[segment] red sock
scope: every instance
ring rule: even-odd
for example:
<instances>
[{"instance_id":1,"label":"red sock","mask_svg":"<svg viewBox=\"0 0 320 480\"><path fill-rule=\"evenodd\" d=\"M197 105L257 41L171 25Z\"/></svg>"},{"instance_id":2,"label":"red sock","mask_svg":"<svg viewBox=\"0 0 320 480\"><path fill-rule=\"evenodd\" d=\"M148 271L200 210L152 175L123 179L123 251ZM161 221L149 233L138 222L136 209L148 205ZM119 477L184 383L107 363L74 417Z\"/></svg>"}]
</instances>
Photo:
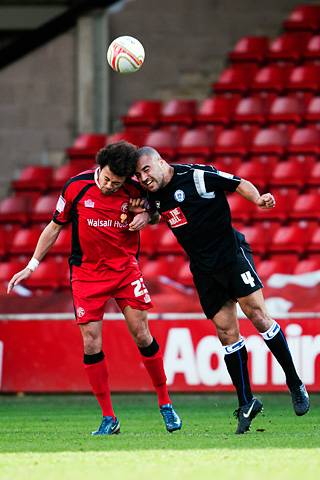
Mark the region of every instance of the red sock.
<instances>
[{"instance_id":1,"label":"red sock","mask_svg":"<svg viewBox=\"0 0 320 480\"><path fill-rule=\"evenodd\" d=\"M162 354L160 350L151 357L141 356L142 360L155 388L158 398L158 402L159 406L170 403L172 403L169 395L166 383L167 378L165 374Z\"/></svg>"},{"instance_id":2,"label":"red sock","mask_svg":"<svg viewBox=\"0 0 320 480\"><path fill-rule=\"evenodd\" d=\"M112 405L108 379L108 373L107 366L105 360L102 360L97 363L89 364L84 364L85 370L88 376L89 382L100 406L102 411L102 416L110 416L115 417Z\"/></svg>"}]
</instances>

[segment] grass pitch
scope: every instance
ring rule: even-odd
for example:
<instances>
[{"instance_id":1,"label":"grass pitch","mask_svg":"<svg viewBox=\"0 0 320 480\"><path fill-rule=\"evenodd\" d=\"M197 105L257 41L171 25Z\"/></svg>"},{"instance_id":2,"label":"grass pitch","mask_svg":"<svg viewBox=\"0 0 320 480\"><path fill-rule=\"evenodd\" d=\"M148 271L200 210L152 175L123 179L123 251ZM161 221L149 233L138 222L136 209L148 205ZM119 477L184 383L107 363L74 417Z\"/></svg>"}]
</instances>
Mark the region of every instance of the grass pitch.
<instances>
[{"instance_id":1,"label":"grass pitch","mask_svg":"<svg viewBox=\"0 0 320 480\"><path fill-rule=\"evenodd\" d=\"M143 480L182 479L201 479L274 480L278 479L303 480L319 478L320 472L320 395L311 396L312 409L305 417L296 417L293 412L289 395L261 395L266 410L253 421L251 432L240 436L234 434L236 422L232 415L237 402L233 395L177 395L173 396L175 408L183 419L183 430L170 435L166 432L153 395L113 395L115 411L121 422L121 435L107 437L91 437L90 432L96 428L100 421L100 412L94 398L88 395L10 396L0 396L0 480L28 479L36 480L135 479Z\"/></svg>"}]
</instances>

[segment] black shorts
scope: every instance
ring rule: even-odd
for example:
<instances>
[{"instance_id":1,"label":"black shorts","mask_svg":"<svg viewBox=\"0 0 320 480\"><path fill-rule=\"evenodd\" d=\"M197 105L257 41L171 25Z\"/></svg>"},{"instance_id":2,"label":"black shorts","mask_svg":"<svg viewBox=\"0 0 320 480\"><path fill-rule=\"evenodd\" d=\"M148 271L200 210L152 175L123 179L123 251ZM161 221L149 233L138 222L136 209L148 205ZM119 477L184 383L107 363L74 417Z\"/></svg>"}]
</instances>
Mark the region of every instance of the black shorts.
<instances>
[{"instance_id":1,"label":"black shorts","mask_svg":"<svg viewBox=\"0 0 320 480\"><path fill-rule=\"evenodd\" d=\"M245 242L239 249L236 262L230 264L217 272L200 272L196 270L192 271L195 286L198 292L201 305L207 318L212 319L214 316L229 299L235 301L239 298L244 297L262 288L263 285L255 269L251 251L248 244Z\"/></svg>"}]
</instances>

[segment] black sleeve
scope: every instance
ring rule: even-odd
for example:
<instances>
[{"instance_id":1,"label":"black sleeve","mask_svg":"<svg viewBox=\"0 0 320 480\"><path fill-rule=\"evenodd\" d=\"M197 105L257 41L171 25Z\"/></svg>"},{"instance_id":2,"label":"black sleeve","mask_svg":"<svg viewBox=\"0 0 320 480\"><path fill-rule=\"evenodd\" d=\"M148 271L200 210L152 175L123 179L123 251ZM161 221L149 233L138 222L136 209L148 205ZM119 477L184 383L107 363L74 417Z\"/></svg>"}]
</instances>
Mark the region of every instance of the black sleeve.
<instances>
[{"instance_id":1,"label":"black sleeve","mask_svg":"<svg viewBox=\"0 0 320 480\"><path fill-rule=\"evenodd\" d=\"M200 195L204 195L205 194L213 191L219 189L226 191L234 192L239 185L241 180L241 178L232 174L215 170L210 171L206 171L195 169L194 174L194 179L196 187Z\"/></svg>"}]
</instances>

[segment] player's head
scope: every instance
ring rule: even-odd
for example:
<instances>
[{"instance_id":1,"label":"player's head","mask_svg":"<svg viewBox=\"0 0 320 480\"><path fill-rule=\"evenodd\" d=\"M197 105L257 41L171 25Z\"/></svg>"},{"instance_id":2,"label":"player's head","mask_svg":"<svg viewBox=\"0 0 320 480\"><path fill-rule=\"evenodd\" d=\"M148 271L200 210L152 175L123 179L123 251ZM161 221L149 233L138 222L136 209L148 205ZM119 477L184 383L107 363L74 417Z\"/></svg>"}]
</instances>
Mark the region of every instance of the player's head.
<instances>
[{"instance_id":1,"label":"player's head","mask_svg":"<svg viewBox=\"0 0 320 480\"><path fill-rule=\"evenodd\" d=\"M166 185L171 178L170 172L171 168L165 160L161 158L160 154L152 147L145 146L137 150L138 158L135 174L137 178L142 186L151 192L155 192Z\"/></svg>"},{"instance_id":2,"label":"player's head","mask_svg":"<svg viewBox=\"0 0 320 480\"><path fill-rule=\"evenodd\" d=\"M101 149L98 153L96 159L99 169L98 181L102 194L108 194L116 192L125 182L129 178L134 174L137 161L137 148L133 145L125 141L121 141L107 146Z\"/></svg>"}]
</instances>

